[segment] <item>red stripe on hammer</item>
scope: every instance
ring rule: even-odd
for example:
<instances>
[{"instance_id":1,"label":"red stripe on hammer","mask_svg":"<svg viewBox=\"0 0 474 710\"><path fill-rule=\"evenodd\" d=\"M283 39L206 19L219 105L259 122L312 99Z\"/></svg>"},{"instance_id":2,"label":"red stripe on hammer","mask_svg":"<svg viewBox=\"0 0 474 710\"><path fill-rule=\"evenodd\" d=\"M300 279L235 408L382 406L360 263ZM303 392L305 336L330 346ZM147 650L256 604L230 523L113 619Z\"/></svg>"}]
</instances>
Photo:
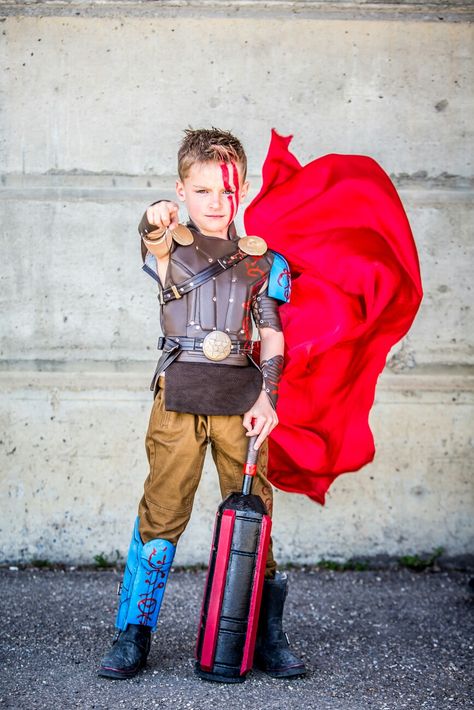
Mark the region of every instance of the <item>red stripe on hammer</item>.
<instances>
[{"instance_id":1,"label":"red stripe on hammer","mask_svg":"<svg viewBox=\"0 0 474 710\"><path fill-rule=\"evenodd\" d=\"M225 587L227 572L235 518L235 511L231 510L225 510L222 515L220 528L218 545L211 591L208 608L206 623L201 654L200 664L204 670L211 671L214 664L214 659L223 595Z\"/></svg>"},{"instance_id":2,"label":"red stripe on hammer","mask_svg":"<svg viewBox=\"0 0 474 710\"><path fill-rule=\"evenodd\" d=\"M209 580L210 573L214 547L216 542L215 538L216 534L218 516L216 513L215 519L210 552L210 554L207 572L206 579L201 607L200 616L199 630L197 638L195 653L195 658L199 661L198 651L200 640L204 632L203 625L204 605L205 607L206 592L208 588Z\"/></svg>"},{"instance_id":3,"label":"red stripe on hammer","mask_svg":"<svg viewBox=\"0 0 474 710\"><path fill-rule=\"evenodd\" d=\"M247 630L240 672L241 676L252 668L255 645L258 626L258 621L264 580L264 576L268 552L272 522L271 518L267 515L263 515L262 524L256 562L255 566L252 593L250 603Z\"/></svg>"},{"instance_id":4,"label":"red stripe on hammer","mask_svg":"<svg viewBox=\"0 0 474 710\"><path fill-rule=\"evenodd\" d=\"M248 475L253 476L256 474L257 470L257 464L255 464L245 463L244 466L243 471L244 475Z\"/></svg>"}]
</instances>

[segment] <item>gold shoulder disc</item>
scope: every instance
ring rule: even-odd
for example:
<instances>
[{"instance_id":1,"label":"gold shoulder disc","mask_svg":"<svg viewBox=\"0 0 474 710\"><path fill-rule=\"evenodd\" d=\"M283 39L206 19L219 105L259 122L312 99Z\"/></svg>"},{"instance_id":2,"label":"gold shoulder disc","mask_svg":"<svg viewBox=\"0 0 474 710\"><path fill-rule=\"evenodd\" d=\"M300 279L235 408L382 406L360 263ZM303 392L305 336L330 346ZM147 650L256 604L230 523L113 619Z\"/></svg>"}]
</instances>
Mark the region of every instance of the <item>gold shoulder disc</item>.
<instances>
[{"instance_id":1,"label":"gold shoulder disc","mask_svg":"<svg viewBox=\"0 0 474 710\"><path fill-rule=\"evenodd\" d=\"M258 236L246 236L239 239L238 244L239 248L245 253L251 255L260 256L266 253L268 248L266 243L264 239Z\"/></svg>"},{"instance_id":2,"label":"gold shoulder disc","mask_svg":"<svg viewBox=\"0 0 474 710\"><path fill-rule=\"evenodd\" d=\"M175 229L170 232L175 242L183 246L188 246L194 242L194 237L191 231L183 224L179 224Z\"/></svg>"}]
</instances>

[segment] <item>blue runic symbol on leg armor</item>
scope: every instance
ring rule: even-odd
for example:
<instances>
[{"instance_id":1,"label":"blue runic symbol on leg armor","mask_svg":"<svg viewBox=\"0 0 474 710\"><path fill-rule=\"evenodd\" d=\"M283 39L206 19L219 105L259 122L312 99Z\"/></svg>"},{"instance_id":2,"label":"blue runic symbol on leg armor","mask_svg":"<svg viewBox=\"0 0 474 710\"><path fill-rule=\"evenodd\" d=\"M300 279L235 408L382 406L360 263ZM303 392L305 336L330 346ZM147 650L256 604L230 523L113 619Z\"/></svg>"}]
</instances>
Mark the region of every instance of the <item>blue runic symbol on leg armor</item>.
<instances>
[{"instance_id":1,"label":"blue runic symbol on leg armor","mask_svg":"<svg viewBox=\"0 0 474 710\"><path fill-rule=\"evenodd\" d=\"M167 540L155 539L143 544L139 533L137 517L127 559L122 586L120 603L115 626L122 631L130 624L146 625L155 630L168 576L173 560L176 547Z\"/></svg>"}]
</instances>

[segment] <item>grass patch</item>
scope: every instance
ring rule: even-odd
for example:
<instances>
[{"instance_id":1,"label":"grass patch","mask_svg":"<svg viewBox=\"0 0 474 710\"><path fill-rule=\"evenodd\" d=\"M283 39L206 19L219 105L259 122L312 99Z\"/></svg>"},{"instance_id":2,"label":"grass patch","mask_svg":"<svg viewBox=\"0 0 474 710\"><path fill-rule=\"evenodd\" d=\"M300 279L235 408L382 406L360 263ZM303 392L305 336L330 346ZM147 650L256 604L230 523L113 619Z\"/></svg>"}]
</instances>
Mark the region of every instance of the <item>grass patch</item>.
<instances>
[{"instance_id":1,"label":"grass patch","mask_svg":"<svg viewBox=\"0 0 474 710\"><path fill-rule=\"evenodd\" d=\"M344 562L340 562L329 560L321 559L317 564L318 569L324 569L334 571L364 571L368 569L368 564L364 562L350 559Z\"/></svg>"},{"instance_id":2,"label":"grass patch","mask_svg":"<svg viewBox=\"0 0 474 710\"><path fill-rule=\"evenodd\" d=\"M115 550L115 559L111 560L103 553L96 554L93 558L95 563L95 566L100 569L105 569L110 568L116 566L120 558L120 554L119 550Z\"/></svg>"},{"instance_id":3,"label":"grass patch","mask_svg":"<svg viewBox=\"0 0 474 710\"><path fill-rule=\"evenodd\" d=\"M436 561L444 552L444 548L440 547L434 550L429 556L419 556L418 554L410 555L406 555L399 558L399 562L400 566L416 571L422 571L431 568L435 565Z\"/></svg>"}]
</instances>

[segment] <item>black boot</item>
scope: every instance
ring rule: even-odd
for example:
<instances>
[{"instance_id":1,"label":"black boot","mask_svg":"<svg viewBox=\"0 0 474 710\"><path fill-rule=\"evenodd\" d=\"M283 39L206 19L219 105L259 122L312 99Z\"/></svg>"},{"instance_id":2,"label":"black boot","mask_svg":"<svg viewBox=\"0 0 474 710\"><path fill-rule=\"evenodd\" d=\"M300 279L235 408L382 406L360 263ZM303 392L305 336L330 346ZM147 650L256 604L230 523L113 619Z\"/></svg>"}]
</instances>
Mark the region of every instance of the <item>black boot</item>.
<instances>
[{"instance_id":1,"label":"black boot","mask_svg":"<svg viewBox=\"0 0 474 710\"><path fill-rule=\"evenodd\" d=\"M125 631L121 631L109 651L102 660L97 675L115 679L126 679L135 676L145 665L150 648L151 642L151 627L142 625L129 624Z\"/></svg>"},{"instance_id":2,"label":"black boot","mask_svg":"<svg viewBox=\"0 0 474 710\"><path fill-rule=\"evenodd\" d=\"M284 605L287 594L287 578L286 574L277 573L274 580L266 579L264 583L257 640L254 659L254 667L266 673L275 678L285 678L302 675L306 672L305 664L290 650L288 638L282 627L282 618Z\"/></svg>"}]
</instances>

